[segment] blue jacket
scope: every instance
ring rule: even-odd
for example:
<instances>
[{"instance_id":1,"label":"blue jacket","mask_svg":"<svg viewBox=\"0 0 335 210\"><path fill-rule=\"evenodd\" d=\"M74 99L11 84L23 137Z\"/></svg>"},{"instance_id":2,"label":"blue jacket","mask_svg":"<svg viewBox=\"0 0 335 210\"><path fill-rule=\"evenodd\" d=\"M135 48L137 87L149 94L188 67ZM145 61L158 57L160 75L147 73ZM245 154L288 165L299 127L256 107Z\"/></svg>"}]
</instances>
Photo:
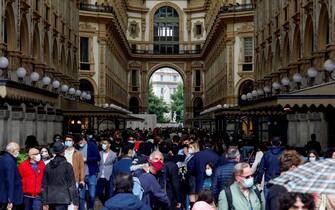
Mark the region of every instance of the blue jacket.
<instances>
[{"instance_id":1,"label":"blue jacket","mask_svg":"<svg viewBox=\"0 0 335 210\"><path fill-rule=\"evenodd\" d=\"M216 169L213 181L212 191L213 191L214 198L217 200L220 193L224 186L227 186L233 183L233 176L234 168L237 163L237 161L233 160L227 160L225 164Z\"/></svg>"},{"instance_id":2,"label":"blue jacket","mask_svg":"<svg viewBox=\"0 0 335 210\"><path fill-rule=\"evenodd\" d=\"M89 171L89 175L95 175L99 173L99 161L101 160L97 144L92 140L88 140L87 151L87 158L86 163L88 167Z\"/></svg>"},{"instance_id":3,"label":"blue jacket","mask_svg":"<svg viewBox=\"0 0 335 210\"><path fill-rule=\"evenodd\" d=\"M23 201L23 197L22 184L21 177L18 170L17 165L16 158L15 158L10 154L6 152L1 156L0 157L0 203L13 203L14 205L18 205L22 203Z\"/></svg>"},{"instance_id":4,"label":"blue jacket","mask_svg":"<svg viewBox=\"0 0 335 210\"><path fill-rule=\"evenodd\" d=\"M284 148L282 147L272 147L274 148L270 148L264 155L260 163L258 175L257 173L256 178L256 183L261 183L263 174L265 173L265 182L267 182L276 177L280 175L279 158L280 156L284 150Z\"/></svg>"},{"instance_id":5,"label":"blue jacket","mask_svg":"<svg viewBox=\"0 0 335 210\"><path fill-rule=\"evenodd\" d=\"M190 174L194 174L196 178L196 187L195 192L198 193L201 191L203 184L204 180L205 168L206 164L210 162L217 166L220 160L220 158L218 154L211 149L206 149L204 150L199 152L195 154L193 158L188 162L187 167L187 168L190 173Z\"/></svg>"},{"instance_id":6,"label":"blue jacket","mask_svg":"<svg viewBox=\"0 0 335 210\"><path fill-rule=\"evenodd\" d=\"M142 187L144 191L142 199L143 202L155 210L155 206L158 202L158 205L163 206L169 207L170 203L169 199L167 195L162 188L155 177L152 174L144 172L138 177L141 183Z\"/></svg>"},{"instance_id":7,"label":"blue jacket","mask_svg":"<svg viewBox=\"0 0 335 210\"><path fill-rule=\"evenodd\" d=\"M114 196L106 201L102 210L151 210L151 208L143 203L143 202L139 200L137 196L136 196L131 193L119 193Z\"/></svg>"}]
</instances>

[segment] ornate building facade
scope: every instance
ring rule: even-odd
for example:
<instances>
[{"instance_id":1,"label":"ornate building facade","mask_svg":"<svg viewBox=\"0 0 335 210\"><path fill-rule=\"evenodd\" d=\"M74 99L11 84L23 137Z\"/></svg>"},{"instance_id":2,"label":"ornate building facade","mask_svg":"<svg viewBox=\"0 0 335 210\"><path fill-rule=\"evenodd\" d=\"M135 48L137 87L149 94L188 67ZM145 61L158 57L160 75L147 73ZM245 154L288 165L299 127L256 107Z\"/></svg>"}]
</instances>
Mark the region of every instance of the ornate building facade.
<instances>
[{"instance_id":1,"label":"ornate building facade","mask_svg":"<svg viewBox=\"0 0 335 210\"><path fill-rule=\"evenodd\" d=\"M143 113L147 111L148 105L148 96L147 92L150 77L157 70L166 67L176 70L181 76L184 82L185 110L185 119L189 119L199 116L200 112L207 108L221 104L237 104L239 89L244 80L253 79L253 7L250 1L196 0L192 1L184 0L159 1L149 0L129 0L91 1L81 1L80 8L80 35L83 45L81 42L80 79L89 81L93 88L96 105L113 104L131 109L134 113Z\"/></svg>"},{"instance_id":2,"label":"ornate building facade","mask_svg":"<svg viewBox=\"0 0 335 210\"><path fill-rule=\"evenodd\" d=\"M291 1L285 0L263 1L257 0L255 14L255 79L254 90L245 91L242 97L246 104L245 108L251 110L266 110L280 112L282 120L275 127L282 128L277 130L286 137L289 144L295 146L304 146L312 133L316 134L323 147L333 146L334 133L332 127L334 127L334 108L334 94L335 90L334 81L334 60L335 56L334 39L335 32L334 27L334 0L295 0Z\"/></svg>"},{"instance_id":3,"label":"ornate building facade","mask_svg":"<svg viewBox=\"0 0 335 210\"><path fill-rule=\"evenodd\" d=\"M62 132L63 122L63 116L59 113L60 105L59 93L54 87L59 87L66 84L71 87L78 87L78 71L79 7L79 2L72 0L50 0L40 1L18 0L2 0L0 4L0 52L1 57L0 94L0 146L11 140L19 141L22 145L27 135L35 135L41 143L50 142L54 134ZM53 86L51 82L57 81Z\"/></svg>"}]
</instances>

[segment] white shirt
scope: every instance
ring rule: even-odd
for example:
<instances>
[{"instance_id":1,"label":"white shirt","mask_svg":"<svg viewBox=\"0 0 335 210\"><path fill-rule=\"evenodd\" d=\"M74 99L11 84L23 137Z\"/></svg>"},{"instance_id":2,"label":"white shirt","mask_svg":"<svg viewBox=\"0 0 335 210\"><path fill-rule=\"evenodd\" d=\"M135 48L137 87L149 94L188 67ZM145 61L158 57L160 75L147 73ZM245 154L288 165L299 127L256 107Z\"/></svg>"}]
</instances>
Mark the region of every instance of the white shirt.
<instances>
[{"instance_id":1,"label":"white shirt","mask_svg":"<svg viewBox=\"0 0 335 210\"><path fill-rule=\"evenodd\" d=\"M104 163L105 163L109 154L109 151L108 153L104 152L102 153L103 163ZM103 164L101 175L100 179L101 178L105 178L104 172L104 168L105 168L104 164Z\"/></svg>"},{"instance_id":2,"label":"white shirt","mask_svg":"<svg viewBox=\"0 0 335 210\"><path fill-rule=\"evenodd\" d=\"M65 157L68 163L71 163L69 164L73 165L73 160L74 148L70 148L72 149L66 149L65 152Z\"/></svg>"}]
</instances>

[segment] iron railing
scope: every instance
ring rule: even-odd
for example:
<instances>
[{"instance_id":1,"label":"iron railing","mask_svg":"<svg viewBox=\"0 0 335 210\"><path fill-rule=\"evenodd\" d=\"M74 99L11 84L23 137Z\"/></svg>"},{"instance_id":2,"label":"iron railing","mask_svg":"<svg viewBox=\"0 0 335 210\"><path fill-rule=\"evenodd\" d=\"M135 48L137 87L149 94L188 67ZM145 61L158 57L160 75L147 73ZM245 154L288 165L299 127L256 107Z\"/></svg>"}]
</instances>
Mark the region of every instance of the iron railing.
<instances>
[{"instance_id":1,"label":"iron railing","mask_svg":"<svg viewBox=\"0 0 335 210\"><path fill-rule=\"evenodd\" d=\"M228 4L230 5L225 5L220 8L219 14L230 13L240 12L249 11L253 11L255 9L253 4Z\"/></svg>"},{"instance_id":2,"label":"iron railing","mask_svg":"<svg viewBox=\"0 0 335 210\"><path fill-rule=\"evenodd\" d=\"M90 4L84 3L80 3L80 10L96 12L97 12L113 13L114 14L115 12L112 6L108 5L100 4L101 5L95 4Z\"/></svg>"},{"instance_id":3,"label":"iron railing","mask_svg":"<svg viewBox=\"0 0 335 210\"><path fill-rule=\"evenodd\" d=\"M131 52L135 54L142 54L159 55L185 55L200 54L201 52L201 50L180 50L176 52L177 51L162 52L158 52L151 50L138 50L132 49Z\"/></svg>"}]
</instances>

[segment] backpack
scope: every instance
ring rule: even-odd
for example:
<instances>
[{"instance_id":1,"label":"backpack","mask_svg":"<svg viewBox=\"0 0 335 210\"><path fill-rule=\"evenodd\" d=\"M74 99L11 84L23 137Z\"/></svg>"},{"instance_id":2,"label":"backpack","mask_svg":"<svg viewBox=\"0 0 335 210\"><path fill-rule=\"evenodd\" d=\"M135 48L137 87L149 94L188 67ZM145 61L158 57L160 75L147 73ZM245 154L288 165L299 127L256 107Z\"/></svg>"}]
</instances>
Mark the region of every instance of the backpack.
<instances>
[{"instance_id":1,"label":"backpack","mask_svg":"<svg viewBox=\"0 0 335 210\"><path fill-rule=\"evenodd\" d=\"M133 176L133 188L132 190L133 194L139 198L139 200L143 200L142 199L144 192L144 190L138 177Z\"/></svg>"},{"instance_id":2,"label":"backpack","mask_svg":"<svg viewBox=\"0 0 335 210\"><path fill-rule=\"evenodd\" d=\"M233 206L232 193L230 187L231 186L228 186L224 187L224 189L227 201L228 206L228 210L235 210L235 207ZM262 204L261 193L257 188L255 188L253 189L257 196L260 202L261 207L262 209Z\"/></svg>"}]
</instances>

